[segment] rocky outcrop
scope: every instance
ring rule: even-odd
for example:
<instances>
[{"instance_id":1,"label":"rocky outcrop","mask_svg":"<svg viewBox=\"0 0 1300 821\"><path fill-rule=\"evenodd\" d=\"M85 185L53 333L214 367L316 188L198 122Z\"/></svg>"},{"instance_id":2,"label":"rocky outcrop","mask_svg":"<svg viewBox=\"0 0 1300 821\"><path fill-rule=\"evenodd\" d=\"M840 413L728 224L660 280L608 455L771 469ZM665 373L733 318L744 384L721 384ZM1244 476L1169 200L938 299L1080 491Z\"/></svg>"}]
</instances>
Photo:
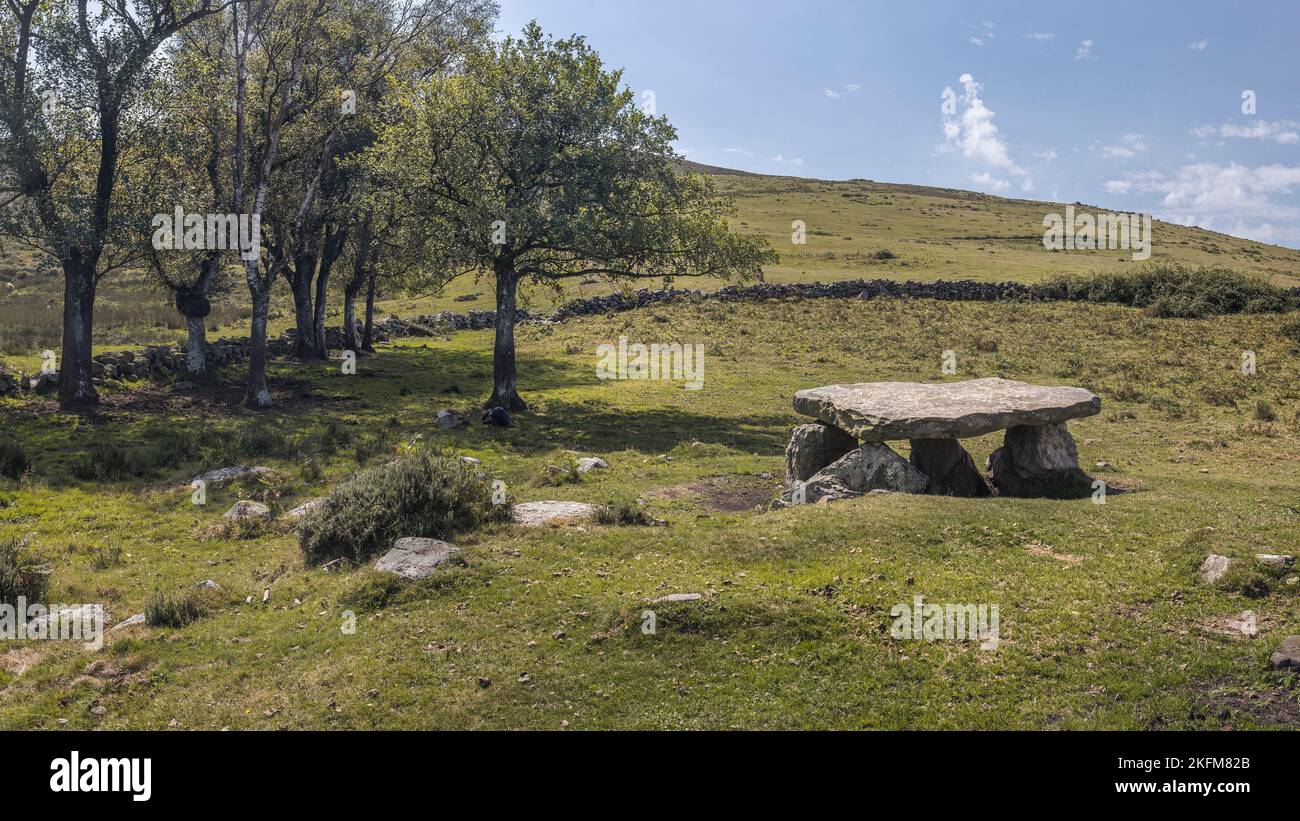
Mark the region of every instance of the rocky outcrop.
<instances>
[{"instance_id":1,"label":"rocky outcrop","mask_svg":"<svg viewBox=\"0 0 1300 821\"><path fill-rule=\"evenodd\" d=\"M595 507L589 504L569 501L538 501L515 504L512 508L512 517L515 523L524 526L557 525L579 523L591 520L595 517Z\"/></svg>"},{"instance_id":2,"label":"rocky outcrop","mask_svg":"<svg viewBox=\"0 0 1300 821\"><path fill-rule=\"evenodd\" d=\"M441 565L456 555L460 549L446 542L430 538L405 537L395 540L392 549L377 561L375 567L375 571L392 573L409 580L417 580L429 577Z\"/></svg>"},{"instance_id":3,"label":"rocky outcrop","mask_svg":"<svg viewBox=\"0 0 1300 821\"><path fill-rule=\"evenodd\" d=\"M878 443L866 443L817 472L803 484L804 503L815 503L825 498L833 500L862 495L874 490L882 490L911 493L923 493L929 482L927 477L886 445Z\"/></svg>"}]
</instances>

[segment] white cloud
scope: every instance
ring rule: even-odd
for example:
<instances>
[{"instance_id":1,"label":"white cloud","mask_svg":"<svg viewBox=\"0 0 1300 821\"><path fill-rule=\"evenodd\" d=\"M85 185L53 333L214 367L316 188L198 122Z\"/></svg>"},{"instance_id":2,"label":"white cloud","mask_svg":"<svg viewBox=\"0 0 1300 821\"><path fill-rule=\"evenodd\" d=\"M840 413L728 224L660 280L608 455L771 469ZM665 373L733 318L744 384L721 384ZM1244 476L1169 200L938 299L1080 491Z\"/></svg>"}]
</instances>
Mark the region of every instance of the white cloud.
<instances>
[{"instance_id":1,"label":"white cloud","mask_svg":"<svg viewBox=\"0 0 1300 821\"><path fill-rule=\"evenodd\" d=\"M1050 32L1042 33L1035 32L1024 35L1028 38L1036 40L1041 42L1053 40L1056 35Z\"/></svg>"},{"instance_id":2,"label":"white cloud","mask_svg":"<svg viewBox=\"0 0 1300 821\"><path fill-rule=\"evenodd\" d=\"M836 99L840 97L839 93L829 88L824 90L825 97L832 99Z\"/></svg>"},{"instance_id":3,"label":"white cloud","mask_svg":"<svg viewBox=\"0 0 1300 821\"><path fill-rule=\"evenodd\" d=\"M1204 39L1190 43L1188 47L1193 50L1205 50L1208 46L1208 39Z\"/></svg>"},{"instance_id":4,"label":"white cloud","mask_svg":"<svg viewBox=\"0 0 1300 821\"><path fill-rule=\"evenodd\" d=\"M1047 149L1047 150L1036 152L1034 156L1046 162L1052 162L1058 159L1058 155L1053 149Z\"/></svg>"},{"instance_id":5,"label":"white cloud","mask_svg":"<svg viewBox=\"0 0 1300 821\"><path fill-rule=\"evenodd\" d=\"M1121 137L1118 145L1103 146L1101 150L1104 157L1113 158L1132 158L1147 148L1143 136L1139 134L1126 134Z\"/></svg>"},{"instance_id":6,"label":"white cloud","mask_svg":"<svg viewBox=\"0 0 1300 821\"><path fill-rule=\"evenodd\" d=\"M1076 49L1076 54L1074 59L1079 60L1091 57L1091 52L1094 42L1090 39L1086 39L1081 42L1080 46Z\"/></svg>"},{"instance_id":7,"label":"white cloud","mask_svg":"<svg viewBox=\"0 0 1300 821\"><path fill-rule=\"evenodd\" d=\"M1300 122L1290 121L1276 121L1254 120L1245 125L1226 123L1218 126L1200 125L1191 129L1192 135L1203 139L1211 137L1249 139L1271 140L1281 144L1300 144Z\"/></svg>"},{"instance_id":8,"label":"white cloud","mask_svg":"<svg viewBox=\"0 0 1300 821\"><path fill-rule=\"evenodd\" d=\"M984 40L979 37L975 36L968 37L968 42L975 46L982 47L984 44Z\"/></svg>"},{"instance_id":9,"label":"white cloud","mask_svg":"<svg viewBox=\"0 0 1300 821\"><path fill-rule=\"evenodd\" d=\"M851 93L857 93L862 88L861 84L855 83L849 83L844 86L845 89Z\"/></svg>"},{"instance_id":10,"label":"white cloud","mask_svg":"<svg viewBox=\"0 0 1300 821\"><path fill-rule=\"evenodd\" d=\"M981 173L969 176L969 180L977 184L991 189L995 191L1003 191L1009 188L1010 184L1007 180L995 178L988 172L981 172Z\"/></svg>"},{"instance_id":11,"label":"white cloud","mask_svg":"<svg viewBox=\"0 0 1300 821\"><path fill-rule=\"evenodd\" d=\"M755 156L753 152L745 149L739 148L730 147L722 149L727 153L740 154L749 157Z\"/></svg>"},{"instance_id":12,"label":"white cloud","mask_svg":"<svg viewBox=\"0 0 1300 821\"><path fill-rule=\"evenodd\" d=\"M964 157L1032 182L1029 172L1013 161L998 128L993 121L995 113L987 108L980 96L982 86L967 72L959 77L964 93L958 98L949 89L945 89L945 98L954 98L961 110L944 116L943 127L946 142L953 148L959 149Z\"/></svg>"}]
</instances>

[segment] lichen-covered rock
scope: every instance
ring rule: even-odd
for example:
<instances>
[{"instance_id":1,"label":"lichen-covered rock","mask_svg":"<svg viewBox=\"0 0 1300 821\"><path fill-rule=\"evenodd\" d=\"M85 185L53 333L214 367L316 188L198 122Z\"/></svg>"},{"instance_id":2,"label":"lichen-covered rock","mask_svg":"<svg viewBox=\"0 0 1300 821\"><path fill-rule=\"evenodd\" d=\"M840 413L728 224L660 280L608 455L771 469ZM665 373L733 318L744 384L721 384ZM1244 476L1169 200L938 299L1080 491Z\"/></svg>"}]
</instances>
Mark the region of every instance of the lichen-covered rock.
<instances>
[{"instance_id":1,"label":"lichen-covered rock","mask_svg":"<svg viewBox=\"0 0 1300 821\"><path fill-rule=\"evenodd\" d=\"M224 514L224 518L232 520L257 519L269 519L272 515L269 507L262 503L250 500L239 500Z\"/></svg>"},{"instance_id":2,"label":"lichen-covered rock","mask_svg":"<svg viewBox=\"0 0 1300 821\"><path fill-rule=\"evenodd\" d=\"M819 471L858 447L858 443L852 436L837 428L819 423L812 423L795 427L786 450L786 478L788 483L807 480Z\"/></svg>"},{"instance_id":3,"label":"lichen-covered rock","mask_svg":"<svg viewBox=\"0 0 1300 821\"><path fill-rule=\"evenodd\" d=\"M437 568L458 553L460 549L452 544L431 538L405 537L395 540L392 549L376 562L375 570L381 572L390 572L407 579L414 580L426 578L434 573Z\"/></svg>"},{"instance_id":4,"label":"lichen-covered rock","mask_svg":"<svg viewBox=\"0 0 1300 821\"><path fill-rule=\"evenodd\" d=\"M538 501L515 504L512 508L512 516L515 523L524 526L537 526L551 524L565 524L578 523L591 520L595 515L595 507L589 504L569 501Z\"/></svg>"},{"instance_id":5,"label":"lichen-covered rock","mask_svg":"<svg viewBox=\"0 0 1300 821\"><path fill-rule=\"evenodd\" d=\"M1021 425L1008 428L1003 445L989 456L988 465L992 482L1001 494L1009 496L1035 495L1047 491L1064 489L1086 484L1090 479L1079 469L1076 444L1063 423L1038 426Z\"/></svg>"},{"instance_id":6,"label":"lichen-covered rock","mask_svg":"<svg viewBox=\"0 0 1300 821\"><path fill-rule=\"evenodd\" d=\"M1209 554L1200 567L1200 574L1203 581L1207 583L1215 583L1226 574L1232 562L1231 558L1216 554Z\"/></svg>"}]
</instances>

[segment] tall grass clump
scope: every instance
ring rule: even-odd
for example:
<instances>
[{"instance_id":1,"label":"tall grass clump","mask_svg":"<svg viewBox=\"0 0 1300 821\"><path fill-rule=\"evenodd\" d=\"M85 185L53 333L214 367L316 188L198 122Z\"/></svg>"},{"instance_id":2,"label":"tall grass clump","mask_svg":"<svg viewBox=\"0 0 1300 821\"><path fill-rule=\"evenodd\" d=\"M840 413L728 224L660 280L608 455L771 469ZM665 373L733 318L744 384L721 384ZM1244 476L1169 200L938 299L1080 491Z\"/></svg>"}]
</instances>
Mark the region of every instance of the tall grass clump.
<instances>
[{"instance_id":1,"label":"tall grass clump","mask_svg":"<svg viewBox=\"0 0 1300 821\"><path fill-rule=\"evenodd\" d=\"M342 556L358 564L389 548L393 540L400 537L444 538L508 516L508 506L492 504L492 488L488 481L456 458L432 449L420 449L398 460L362 471L338 486L316 510L306 516L298 527L299 544L309 566Z\"/></svg>"},{"instance_id":2,"label":"tall grass clump","mask_svg":"<svg viewBox=\"0 0 1300 821\"><path fill-rule=\"evenodd\" d=\"M10 539L0 541L0 603L16 607L20 596L30 603L44 602L48 587L49 569L37 562L29 550L29 542L25 539Z\"/></svg>"},{"instance_id":3,"label":"tall grass clump","mask_svg":"<svg viewBox=\"0 0 1300 821\"><path fill-rule=\"evenodd\" d=\"M0 436L0 475L13 479L19 479L26 474L31 465L31 460L22 445L17 439L6 436Z\"/></svg>"},{"instance_id":4,"label":"tall grass clump","mask_svg":"<svg viewBox=\"0 0 1300 821\"><path fill-rule=\"evenodd\" d=\"M1117 303L1142 308L1150 315L1160 317L1196 318L1220 314L1284 312L1296 307L1295 301L1282 290L1261 278L1221 266L1191 266L1163 263L1148 265L1133 271L1090 275L1064 274L1048 280L1043 287L1061 298L1078 301Z\"/></svg>"}]
</instances>

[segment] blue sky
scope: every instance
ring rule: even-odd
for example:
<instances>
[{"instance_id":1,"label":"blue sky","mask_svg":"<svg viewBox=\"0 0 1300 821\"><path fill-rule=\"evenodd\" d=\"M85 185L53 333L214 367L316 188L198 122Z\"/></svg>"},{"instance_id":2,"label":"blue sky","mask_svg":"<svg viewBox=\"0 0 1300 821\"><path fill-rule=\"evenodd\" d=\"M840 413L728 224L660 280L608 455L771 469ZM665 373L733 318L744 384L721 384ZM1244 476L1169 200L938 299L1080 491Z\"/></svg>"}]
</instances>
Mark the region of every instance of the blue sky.
<instances>
[{"instance_id":1,"label":"blue sky","mask_svg":"<svg viewBox=\"0 0 1300 821\"><path fill-rule=\"evenodd\" d=\"M1142 210L1166 219L1291 247L1300 247L1300 2L1092 2L1087 4L988 2L796 2L768 0L501 0L500 29L515 33L531 18L555 35L582 33L638 94L651 90L657 112L668 116L680 133L678 149L695 161L760 172L832 179L863 178L977 190L1007 196L1093 204L1114 210ZM1255 114L1243 113L1243 91L1254 91Z\"/></svg>"}]
</instances>

